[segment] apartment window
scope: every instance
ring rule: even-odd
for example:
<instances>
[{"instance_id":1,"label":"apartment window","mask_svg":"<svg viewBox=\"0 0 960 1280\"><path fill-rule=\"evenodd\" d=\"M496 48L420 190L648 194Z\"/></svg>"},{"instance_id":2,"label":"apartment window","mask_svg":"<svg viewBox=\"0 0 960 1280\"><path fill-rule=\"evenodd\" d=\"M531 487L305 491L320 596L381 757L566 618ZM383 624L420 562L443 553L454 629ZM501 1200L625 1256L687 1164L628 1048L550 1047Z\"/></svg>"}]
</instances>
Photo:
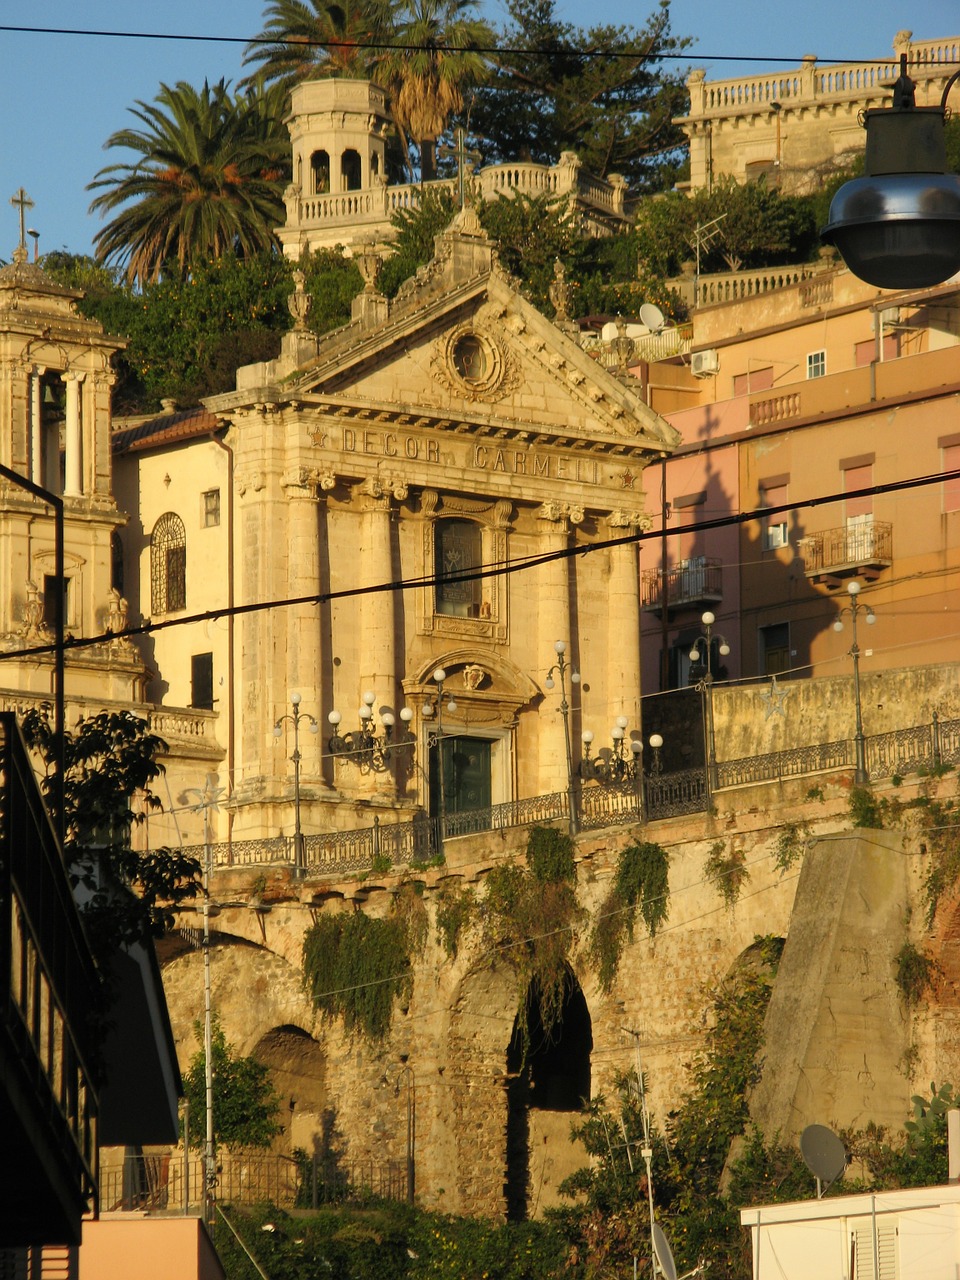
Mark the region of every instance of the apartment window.
<instances>
[{"instance_id":1,"label":"apartment window","mask_svg":"<svg viewBox=\"0 0 960 1280\"><path fill-rule=\"evenodd\" d=\"M774 373L772 365L749 370L745 373L734 375L733 382L733 395L737 397L772 389L774 380Z\"/></svg>"},{"instance_id":2,"label":"apartment window","mask_svg":"<svg viewBox=\"0 0 960 1280\"><path fill-rule=\"evenodd\" d=\"M826 373L826 350L822 350L808 354L807 359L807 379L823 377Z\"/></svg>"},{"instance_id":3,"label":"apartment window","mask_svg":"<svg viewBox=\"0 0 960 1280\"><path fill-rule=\"evenodd\" d=\"M213 688L213 656L212 652L191 655L191 707L212 710L214 705Z\"/></svg>"},{"instance_id":4,"label":"apartment window","mask_svg":"<svg viewBox=\"0 0 960 1280\"><path fill-rule=\"evenodd\" d=\"M220 491L218 487L204 492L202 496L202 522L204 527L220 526Z\"/></svg>"},{"instance_id":5,"label":"apartment window","mask_svg":"<svg viewBox=\"0 0 960 1280\"><path fill-rule=\"evenodd\" d=\"M769 517L765 517L762 524L762 548L766 551L782 548L789 545L787 513L779 512ZM765 507L776 507L782 505L788 501L786 480L778 478L778 480L762 481L760 485L760 506Z\"/></svg>"},{"instance_id":6,"label":"apartment window","mask_svg":"<svg viewBox=\"0 0 960 1280\"><path fill-rule=\"evenodd\" d=\"M435 567L438 577L466 573L482 564L482 545L481 527L473 521L454 519L441 519L435 525ZM481 609L481 580L476 579L464 581L436 581L435 605L437 613L470 618L479 618Z\"/></svg>"},{"instance_id":7,"label":"apartment window","mask_svg":"<svg viewBox=\"0 0 960 1280\"><path fill-rule=\"evenodd\" d=\"M944 513L960 511L960 478L944 479L942 497ZM942 445L942 471L960 470L960 442Z\"/></svg>"},{"instance_id":8,"label":"apartment window","mask_svg":"<svg viewBox=\"0 0 960 1280\"><path fill-rule=\"evenodd\" d=\"M184 609L186 605L186 540L184 523L175 513L167 512L158 519L151 536L151 593L152 613L157 614Z\"/></svg>"},{"instance_id":9,"label":"apartment window","mask_svg":"<svg viewBox=\"0 0 960 1280\"><path fill-rule=\"evenodd\" d=\"M790 640L788 623L776 623L759 628L759 655L761 675L778 675L790 670Z\"/></svg>"}]
</instances>

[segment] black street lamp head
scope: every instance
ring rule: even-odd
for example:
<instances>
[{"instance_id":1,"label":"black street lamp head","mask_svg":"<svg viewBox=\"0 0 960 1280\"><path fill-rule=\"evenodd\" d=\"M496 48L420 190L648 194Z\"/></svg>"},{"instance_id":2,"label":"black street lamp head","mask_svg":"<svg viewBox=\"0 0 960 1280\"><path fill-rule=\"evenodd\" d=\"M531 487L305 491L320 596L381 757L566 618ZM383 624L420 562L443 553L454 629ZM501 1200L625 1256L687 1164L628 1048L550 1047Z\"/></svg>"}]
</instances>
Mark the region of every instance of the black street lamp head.
<instances>
[{"instance_id":1,"label":"black street lamp head","mask_svg":"<svg viewBox=\"0 0 960 1280\"><path fill-rule=\"evenodd\" d=\"M947 173L944 127L947 94L960 75L960 71L947 80L940 107L916 107L913 81L908 77L903 54L892 107L867 110L863 115L867 133L864 176L845 183L834 196L820 240L836 248L851 272L871 285L894 289L923 288L939 284L960 271L960 176Z\"/></svg>"}]
</instances>

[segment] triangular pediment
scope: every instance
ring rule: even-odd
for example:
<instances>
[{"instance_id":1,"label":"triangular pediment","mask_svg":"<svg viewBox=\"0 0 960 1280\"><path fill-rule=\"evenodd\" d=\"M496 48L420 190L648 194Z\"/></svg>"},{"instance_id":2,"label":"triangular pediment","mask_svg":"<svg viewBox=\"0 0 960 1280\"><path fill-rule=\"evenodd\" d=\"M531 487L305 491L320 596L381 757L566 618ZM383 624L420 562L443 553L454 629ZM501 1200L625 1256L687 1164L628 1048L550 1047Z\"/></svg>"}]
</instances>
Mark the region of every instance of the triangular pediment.
<instances>
[{"instance_id":1,"label":"triangular pediment","mask_svg":"<svg viewBox=\"0 0 960 1280\"><path fill-rule=\"evenodd\" d=\"M228 410L252 401L295 402L349 415L385 421L398 416L436 423L444 430L550 439L577 449L606 446L634 454L671 452L680 440L678 434L644 402L638 380L609 370L582 350L576 341L523 298L516 285L498 266L493 249L468 209L438 241L435 259L414 277L391 304L358 308L360 315L351 324L321 340L316 358L284 378L282 385L253 389L207 403L216 410Z\"/></svg>"}]
</instances>

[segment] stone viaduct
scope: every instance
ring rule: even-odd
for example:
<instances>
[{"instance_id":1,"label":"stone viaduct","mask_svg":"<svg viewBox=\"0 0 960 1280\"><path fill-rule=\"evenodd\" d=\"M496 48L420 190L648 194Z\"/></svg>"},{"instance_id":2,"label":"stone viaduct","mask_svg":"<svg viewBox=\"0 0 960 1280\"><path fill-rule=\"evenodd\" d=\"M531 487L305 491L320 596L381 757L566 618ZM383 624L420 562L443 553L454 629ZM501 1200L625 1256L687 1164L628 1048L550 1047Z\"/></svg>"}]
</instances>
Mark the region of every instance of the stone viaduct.
<instances>
[{"instance_id":1,"label":"stone viaduct","mask_svg":"<svg viewBox=\"0 0 960 1280\"><path fill-rule=\"evenodd\" d=\"M254 882L250 869L223 869L213 883L213 1006L233 1047L268 1062L290 1115L277 1149L336 1150L348 1166L415 1163L417 1197L426 1207L492 1217L534 1215L556 1200L556 1185L585 1159L568 1138L575 1107L562 1080L588 1081L592 1096L608 1090L618 1073L634 1068L638 1046L655 1118L660 1124L681 1099L706 1028L708 993L741 963L760 934L788 939L767 1022L764 1077L754 1099L754 1114L768 1131L794 1138L807 1123L902 1125L918 1082L957 1080L960 1031L960 907L942 905L934 933L924 937L921 887L927 855L922 832L849 829L850 771L784 781L718 794L710 813L584 834L577 841L577 895L586 913L574 950L575 1002L571 999L551 1067L560 1086L560 1105L535 1105L518 1089L510 1049L520 1000L508 950L486 949L474 918L454 959L448 958L435 933L436 898L445 885L472 886L482 900L485 875L500 860L522 857L527 830L484 833L449 842L446 866L332 882L293 884L287 868L272 868ZM358 911L385 916L404 878L420 880L431 925L425 951L415 969L409 1002L395 1007L390 1033L381 1044L346 1033L339 1021L319 1019L304 988L300 966L303 934L320 913ZM609 888L620 848L637 839L656 840L669 850L669 915L653 940L639 923L609 996L604 994L586 955L586 935ZM198 1048L192 1026L204 1007L200 953L170 941L162 956L164 979L182 1066ZM905 1005L894 980L896 954L909 938L926 948L942 965L937 997L916 1009ZM745 876L735 904L729 906L705 871L706 859L721 847L742 857ZM784 870L775 856L785 831L795 836L797 860ZM924 787L955 788L949 776L939 781L907 780L895 793L903 799Z\"/></svg>"}]
</instances>

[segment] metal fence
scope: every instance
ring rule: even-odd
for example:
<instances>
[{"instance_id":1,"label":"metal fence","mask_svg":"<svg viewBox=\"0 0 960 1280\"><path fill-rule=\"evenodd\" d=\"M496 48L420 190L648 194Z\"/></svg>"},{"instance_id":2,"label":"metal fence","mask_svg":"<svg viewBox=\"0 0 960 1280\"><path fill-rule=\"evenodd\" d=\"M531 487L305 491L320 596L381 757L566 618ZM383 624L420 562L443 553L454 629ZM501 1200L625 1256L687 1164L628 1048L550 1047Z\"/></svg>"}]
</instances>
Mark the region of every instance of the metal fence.
<instances>
[{"instance_id":1,"label":"metal fence","mask_svg":"<svg viewBox=\"0 0 960 1280\"><path fill-rule=\"evenodd\" d=\"M408 1191L406 1164L396 1161L379 1162L372 1160L345 1163L330 1154L299 1159L275 1153L223 1151L218 1159L214 1198L223 1205L250 1206L269 1203L281 1208L314 1207L326 1203L363 1201L373 1199L406 1200ZM185 1157L183 1151L171 1149L157 1154L126 1153L121 1162L103 1165L100 1170L100 1202L102 1210L178 1214L196 1213L201 1209L204 1183L203 1157L192 1154Z\"/></svg>"},{"instance_id":2,"label":"metal fence","mask_svg":"<svg viewBox=\"0 0 960 1280\"><path fill-rule=\"evenodd\" d=\"M844 739L715 762L712 779L704 767L643 776L642 793L636 783L579 783L574 791L579 830L682 816L707 809L711 792L819 774L854 767L855 740ZM304 855L307 875L336 874L429 861L440 853L445 841L459 837L557 821L570 822L570 792L563 791L501 803L487 808L445 814L441 840L440 819L422 814L406 822L385 823L375 818L372 827L304 836ZM960 719L943 720L935 713L931 722L865 738L865 762L871 780L933 771L944 765L960 764ZM277 838L216 844L211 849L215 867L294 863L293 837ZM185 851L202 859L205 847L194 846Z\"/></svg>"}]
</instances>

